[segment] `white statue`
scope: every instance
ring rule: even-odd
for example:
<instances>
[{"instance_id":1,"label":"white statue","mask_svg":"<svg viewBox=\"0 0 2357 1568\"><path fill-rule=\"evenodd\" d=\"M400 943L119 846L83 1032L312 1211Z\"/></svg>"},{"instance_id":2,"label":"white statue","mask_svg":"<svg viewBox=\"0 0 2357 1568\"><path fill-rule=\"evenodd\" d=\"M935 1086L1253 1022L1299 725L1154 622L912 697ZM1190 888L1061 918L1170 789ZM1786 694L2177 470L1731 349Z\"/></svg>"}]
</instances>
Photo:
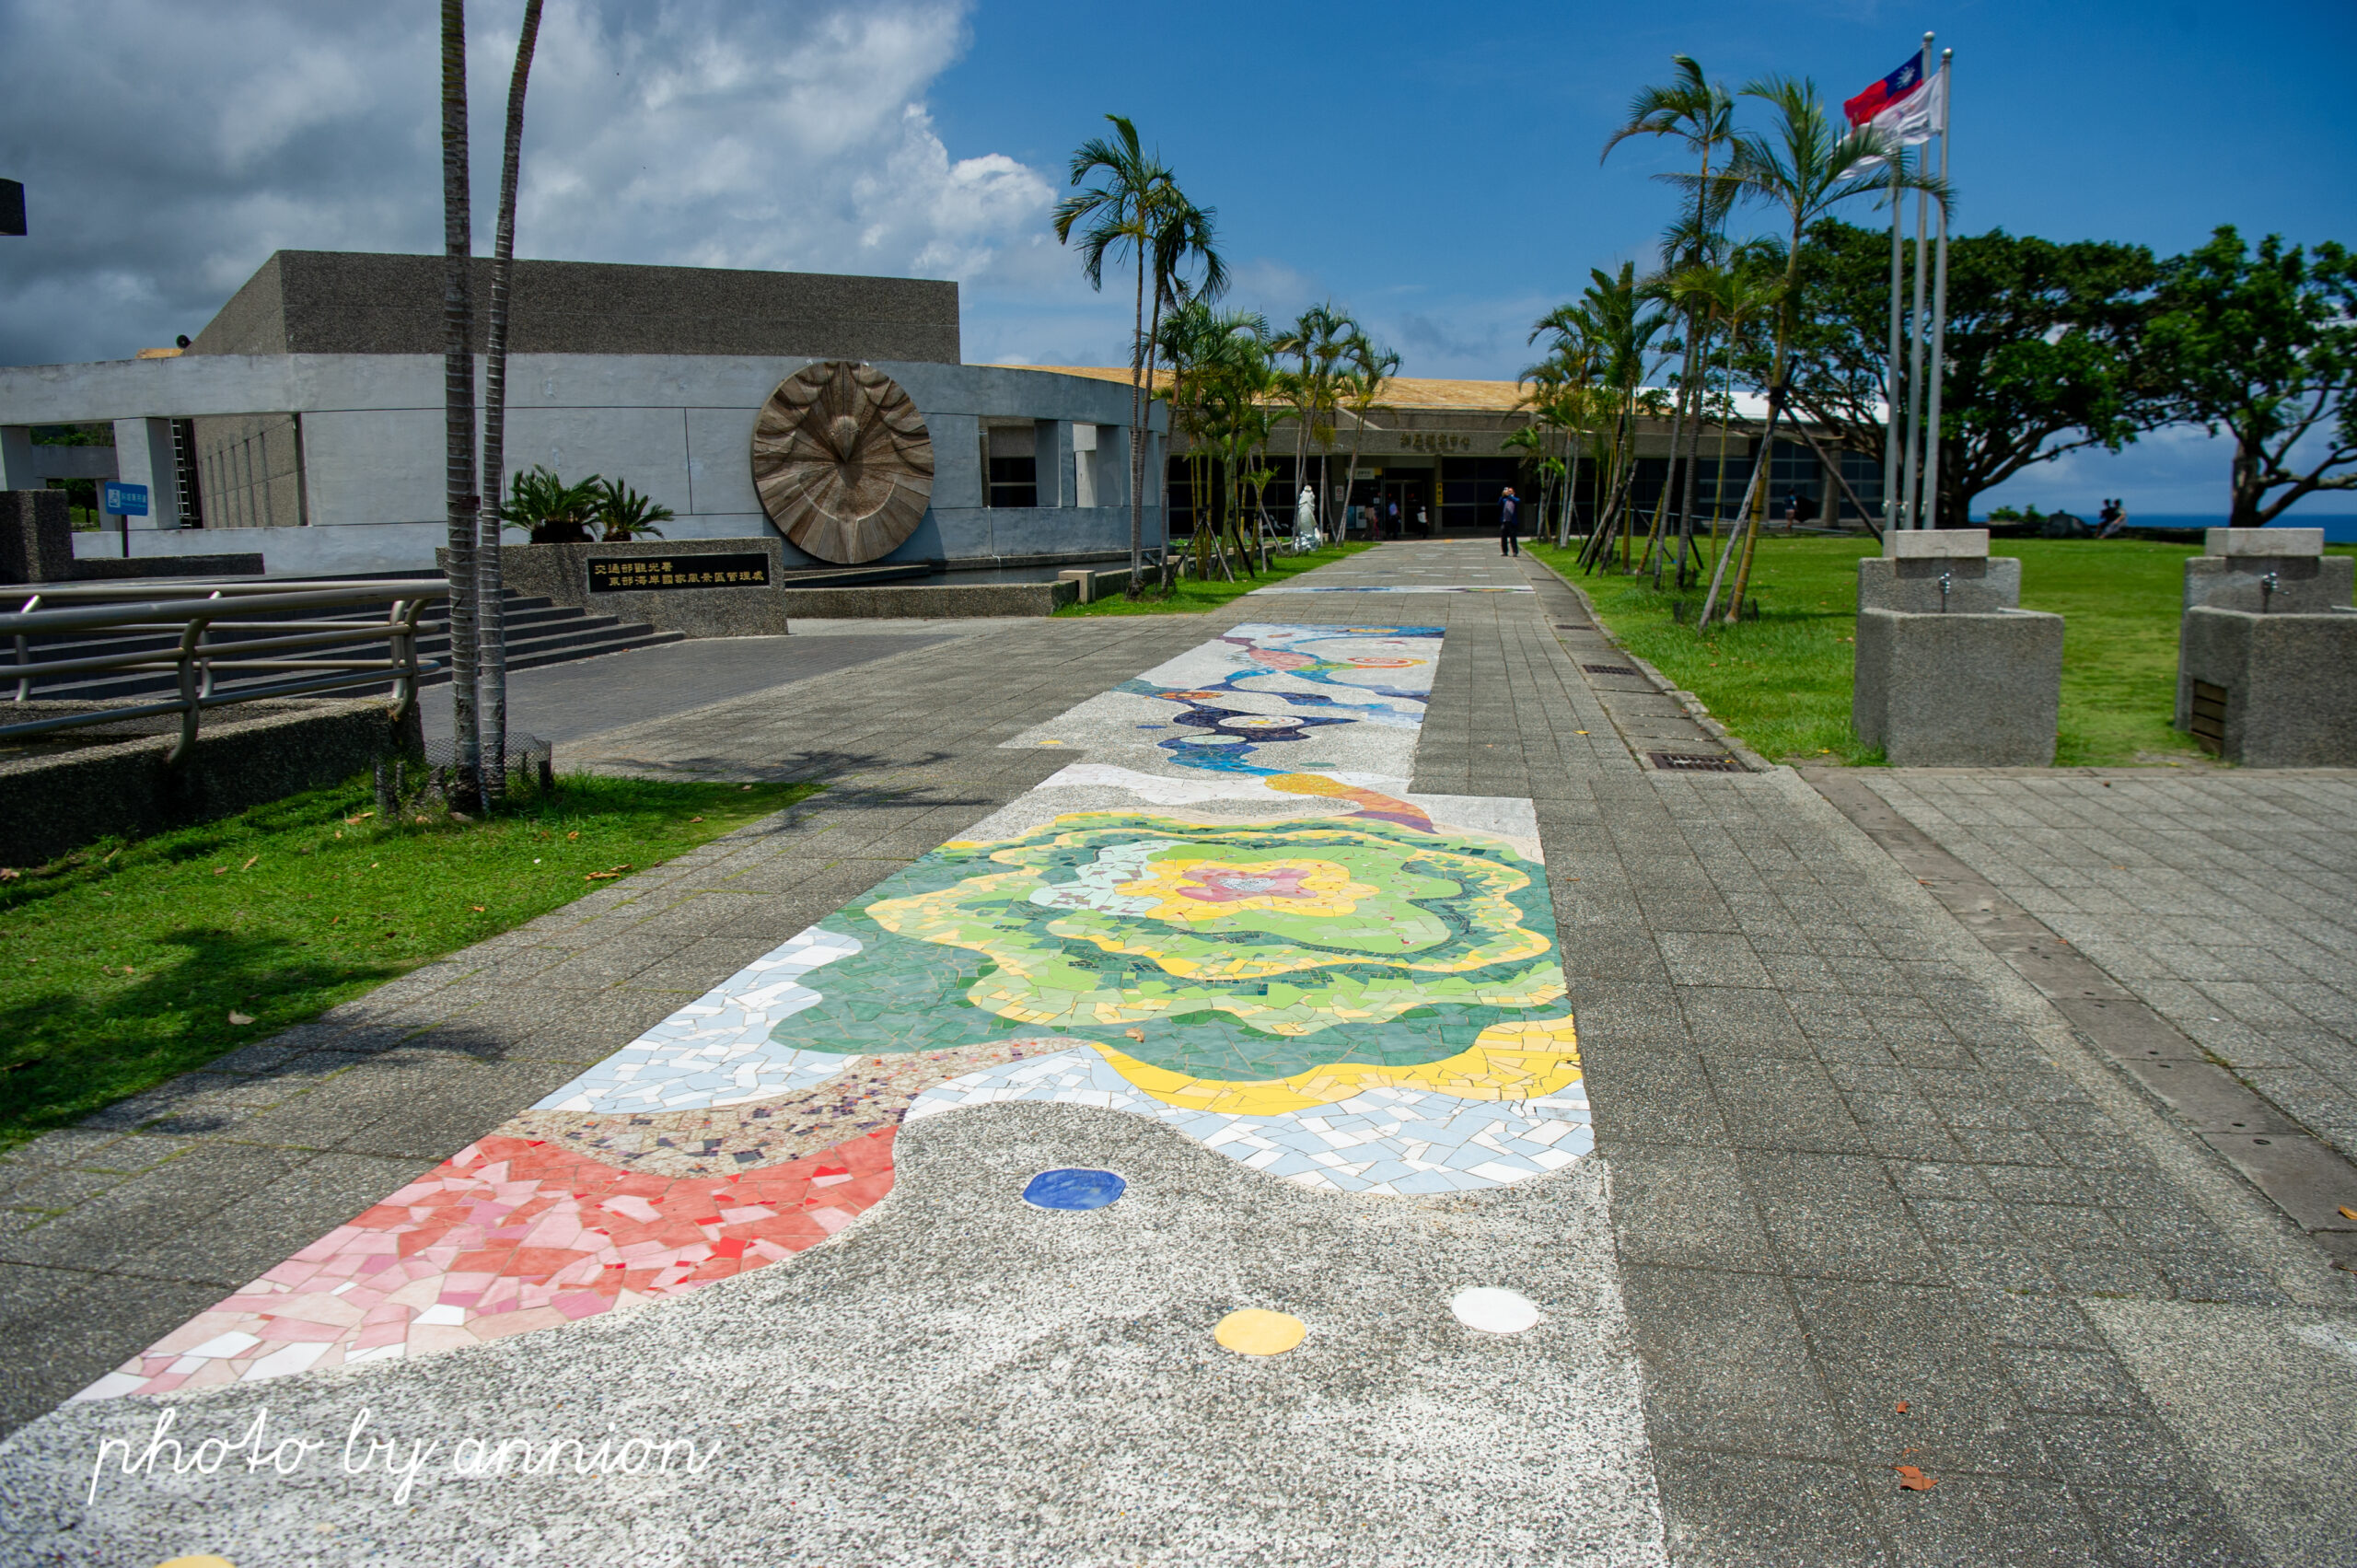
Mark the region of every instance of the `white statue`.
<instances>
[{"instance_id":1,"label":"white statue","mask_svg":"<svg viewBox=\"0 0 2357 1568\"><path fill-rule=\"evenodd\" d=\"M1297 494L1293 530L1296 535L1306 535L1315 531L1315 496L1312 488L1304 483Z\"/></svg>"}]
</instances>

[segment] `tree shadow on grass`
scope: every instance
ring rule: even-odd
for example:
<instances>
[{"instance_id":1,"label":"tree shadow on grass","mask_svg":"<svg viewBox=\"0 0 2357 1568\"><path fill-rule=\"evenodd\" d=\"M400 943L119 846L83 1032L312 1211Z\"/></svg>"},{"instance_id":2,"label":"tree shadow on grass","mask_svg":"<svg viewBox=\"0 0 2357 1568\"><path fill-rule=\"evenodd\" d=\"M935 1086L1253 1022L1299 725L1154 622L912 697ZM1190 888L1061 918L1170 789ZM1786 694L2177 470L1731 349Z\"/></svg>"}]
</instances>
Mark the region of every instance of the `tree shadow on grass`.
<instances>
[{"instance_id":1,"label":"tree shadow on grass","mask_svg":"<svg viewBox=\"0 0 2357 1568\"><path fill-rule=\"evenodd\" d=\"M412 963L345 958L308 950L291 938L192 927L165 933L156 940L177 951L174 959L98 998L61 985L0 1006L0 1147L75 1122L126 1097L309 1019L331 1006L409 970Z\"/></svg>"}]
</instances>

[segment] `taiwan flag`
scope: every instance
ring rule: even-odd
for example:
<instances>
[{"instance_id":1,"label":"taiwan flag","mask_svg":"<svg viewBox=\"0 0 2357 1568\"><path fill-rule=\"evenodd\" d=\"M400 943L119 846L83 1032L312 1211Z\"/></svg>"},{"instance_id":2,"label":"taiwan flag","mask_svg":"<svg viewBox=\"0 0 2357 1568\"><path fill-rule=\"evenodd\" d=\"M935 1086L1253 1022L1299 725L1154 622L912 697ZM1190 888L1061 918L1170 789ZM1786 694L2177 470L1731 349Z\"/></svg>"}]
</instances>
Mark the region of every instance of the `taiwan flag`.
<instances>
[{"instance_id":1,"label":"taiwan flag","mask_svg":"<svg viewBox=\"0 0 2357 1568\"><path fill-rule=\"evenodd\" d=\"M1923 77L1920 56L1913 58L1844 103L1845 115L1853 133L1871 126L1898 146L1920 145L1934 134L1945 134L1946 128L1945 70ZM1844 172L1853 176L1872 171L1887 161L1877 156L1860 160Z\"/></svg>"},{"instance_id":2,"label":"taiwan flag","mask_svg":"<svg viewBox=\"0 0 2357 1568\"><path fill-rule=\"evenodd\" d=\"M1853 128L1882 122L1886 115L1900 109L1906 100L1921 92L1925 85L1921 56L1917 54L1843 104L1848 123Z\"/></svg>"}]
</instances>

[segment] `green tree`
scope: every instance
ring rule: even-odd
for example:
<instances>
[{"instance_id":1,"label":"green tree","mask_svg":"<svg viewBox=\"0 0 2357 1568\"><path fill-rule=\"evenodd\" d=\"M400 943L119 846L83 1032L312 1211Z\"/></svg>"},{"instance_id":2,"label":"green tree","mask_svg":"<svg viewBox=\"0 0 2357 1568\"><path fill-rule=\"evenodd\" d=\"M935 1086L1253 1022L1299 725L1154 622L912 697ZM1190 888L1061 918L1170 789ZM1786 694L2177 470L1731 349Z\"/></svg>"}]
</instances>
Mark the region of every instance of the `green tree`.
<instances>
[{"instance_id":1,"label":"green tree","mask_svg":"<svg viewBox=\"0 0 2357 1568\"><path fill-rule=\"evenodd\" d=\"M1813 82L1778 75L1747 83L1741 95L1766 103L1772 118L1766 133L1743 133L1737 140L1728 172L1739 197L1777 210L1787 225L1785 270L1773 315L1773 348L1766 388L1769 411L1741 515L1745 529L1729 619L1740 610L1755 551L1764 482L1787 397L1786 364L1795 326L1794 273L1805 235L1841 202L1890 191L1894 201L1904 189L1924 190L1947 206L1946 182L1922 174L1887 134L1868 125L1845 132L1836 126ZM1731 549L1720 560L1697 627L1708 626ZM1863 160L1886 157L1898 167L1888 179L1878 169L1854 173Z\"/></svg>"},{"instance_id":2,"label":"green tree","mask_svg":"<svg viewBox=\"0 0 2357 1568\"><path fill-rule=\"evenodd\" d=\"M1295 486L1307 483L1308 445L1314 440L1318 446L1321 471L1312 496L1318 528L1328 528L1326 459L1337 430L1341 366L1354 339L1364 335L1353 318L1329 302L1309 308L1271 344L1272 353L1294 356L1295 366L1275 373L1274 390L1294 409L1295 421Z\"/></svg>"},{"instance_id":3,"label":"green tree","mask_svg":"<svg viewBox=\"0 0 2357 1568\"><path fill-rule=\"evenodd\" d=\"M1672 57L1678 74L1670 85L1643 87L1632 99L1624 123L1608 137L1599 162L1624 140L1640 135L1676 138L1699 158L1699 173L1687 188L1688 202L1662 245L1662 273L1666 278L1717 261L1724 250L1724 221L1733 188L1728 180L1712 176L1714 154L1734 141L1735 99L1722 85L1710 83L1694 58L1681 53ZM1678 582L1683 583L1691 535L1695 463L1709 318L1694 298L1673 292L1662 296L1684 316L1683 365L1673 443L1673 468L1683 459L1684 492L1679 509Z\"/></svg>"},{"instance_id":4,"label":"green tree","mask_svg":"<svg viewBox=\"0 0 2357 1568\"><path fill-rule=\"evenodd\" d=\"M2159 266L2142 246L2103 242L2060 243L1996 230L1950 240L1937 524L1965 527L1975 497L2031 466L2092 445L2115 450L2171 416L2145 341ZM1829 431L1836 448L1880 454L1889 290L1888 236L1829 218L1810 229L1793 272L1799 292L1790 344L1787 399L1794 413ZM1771 347L1755 344L1738 362L1747 381L1763 386L1771 370Z\"/></svg>"},{"instance_id":5,"label":"green tree","mask_svg":"<svg viewBox=\"0 0 2357 1568\"><path fill-rule=\"evenodd\" d=\"M482 750L478 698L475 538L480 504L476 482L476 416L471 335L470 223L463 0L443 0L441 10L441 132L446 254L444 308L446 427L447 564L454 741L462 791L480 791Z\"/></svg>"},{"instance_id":6,"label":"green tree","mask_svg":"<svg viewBox=\"0 0 2357 1568\"><path fill-rule=\"evenodd\" d=\"M2252 251L2232 226L2223 226L2205 246L2165 263L2149 335L2173 418L2231 436L2230 527L2263 527L2310 494L2357 489L2357 258L2337 242L2321 242L2311 254L2270 234Z\"/></svg>"},{"instance_id":7,"label":"green tree","mask_svg":"<svg viewBox=\"0 0 2357 1568\"><path fill-rule=\"evenodd\" d=\"M482 442L482 499L477 528L477 578L480 656L480 730L484 756L483 787L487 805L504 796L506 766L506 677L501 528L509 298L512 280L515 221L525 97L544 0L526 0L511 80L505 132L486 348Z\"/></svg>"}]
</instances>

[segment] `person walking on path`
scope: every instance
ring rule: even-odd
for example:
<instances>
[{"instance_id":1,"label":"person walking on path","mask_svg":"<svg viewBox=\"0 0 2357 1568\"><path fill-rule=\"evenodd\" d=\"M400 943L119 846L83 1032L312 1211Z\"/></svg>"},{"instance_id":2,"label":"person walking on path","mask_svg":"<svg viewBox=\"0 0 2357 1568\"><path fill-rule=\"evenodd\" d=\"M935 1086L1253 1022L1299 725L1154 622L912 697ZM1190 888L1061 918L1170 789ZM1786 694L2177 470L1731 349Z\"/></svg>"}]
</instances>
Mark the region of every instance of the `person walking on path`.
<instances>
[{"instance_id":1,"label":"person walking on path","mask_svg":"<svg viewBox=\"0 0 2357 1568\"><path fill-rule=\"evenodd\" d=\"M1403 537L1399 503L1396 497L1386 502L1386 519L1387 535L1396 540Z\"/></svg>"},{"instance_id":2,"label":"person walking on path","mask_svg":"<svg viewBox=\"0 0 2357 1568\"><path fill-rule=\"evenodd\" d=\"M1519 556L1519 527L1518 522L1519 504L1514 489L1510 485L1503 491L1500 501L1499 525L1501 554Z\"/></svg>"}]
</instances>

